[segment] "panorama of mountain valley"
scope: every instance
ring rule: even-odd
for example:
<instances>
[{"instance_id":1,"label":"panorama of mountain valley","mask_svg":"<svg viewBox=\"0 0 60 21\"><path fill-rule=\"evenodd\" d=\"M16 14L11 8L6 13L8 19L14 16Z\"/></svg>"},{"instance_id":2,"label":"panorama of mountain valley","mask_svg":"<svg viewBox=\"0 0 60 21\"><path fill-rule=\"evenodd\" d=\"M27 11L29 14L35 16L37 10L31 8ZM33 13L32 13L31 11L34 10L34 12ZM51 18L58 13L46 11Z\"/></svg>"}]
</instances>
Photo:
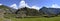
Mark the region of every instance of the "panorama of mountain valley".
<instances>
[{"instance_id":1,"label":"panorama of mountain valley","mask_svg":"<svg viewBox=\"0 0 60 21\"><path fill-rule=\"evenodd\" d=\"M59 4L60 0L0 0L0 21L60 21L60 2Z\"/></svg>"}]
</instances>

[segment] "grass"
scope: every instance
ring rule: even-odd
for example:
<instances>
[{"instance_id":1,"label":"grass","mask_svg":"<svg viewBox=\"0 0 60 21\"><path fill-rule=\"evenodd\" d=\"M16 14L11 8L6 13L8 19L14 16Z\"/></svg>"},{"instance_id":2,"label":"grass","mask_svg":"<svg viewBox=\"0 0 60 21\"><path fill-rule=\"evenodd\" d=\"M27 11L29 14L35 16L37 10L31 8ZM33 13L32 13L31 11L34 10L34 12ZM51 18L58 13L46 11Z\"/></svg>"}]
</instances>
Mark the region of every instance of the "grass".
<instances>
[{"instance_id":1,"label":"grass","mask_svg":"<svg viewBox=\"0 0 60 21\"><path fill-rule=\"evenodd\" d=\"M24 19L18 18L11 18L10 17L11 21L60 21L60 17L55 17L47 18L41 17L39 18L22 18ZM1 17L0 20L1 21L5 19L7 18L2 19Z\"/></svg>"},{"instance_id":2,"label":"grass","mask_svg":"<svg viewBox=\"0 0 60 21\"><path fill-rule=\"evenodd\" d=\"M46 18L44 17L36 18L38 17L34 18L13 18L15 17L11 18L9 18L7 19L11 19L11 21L60 21L60 17L59 16L57 17ZM0 21L1 21L5 19L7 18L2 19L4 18L0 18Z\"/></svg>"},{"instance_id":3,"label":"grass","mask_svg":"<svg viewBox=\"0 0 60 21\"><path fill-rule=\"evenodd\" d=\"M2 21L6 18L0 18L0 21Z\"/></svg>"},{"instance_id":4,"label":"grass","mask_svg":"<svg viewBox=\"0 0 60 21\"><path fill-rule=\"evenodd\" d=\"M3 18L0 18L0 21L3 21Z\"/></svg>"},{"instance_id":5,"label":"grass","mask_svg":"<svg viewBox=\"0 0 60 21\"><path fill-rule=\"evenodd\" d=\"M10 20L15 21L60 21L60 17L53 17L51 18L23 18L25 19L17 18L19 19L15 18L13 18Z\"/></svg>"}]
</instances>

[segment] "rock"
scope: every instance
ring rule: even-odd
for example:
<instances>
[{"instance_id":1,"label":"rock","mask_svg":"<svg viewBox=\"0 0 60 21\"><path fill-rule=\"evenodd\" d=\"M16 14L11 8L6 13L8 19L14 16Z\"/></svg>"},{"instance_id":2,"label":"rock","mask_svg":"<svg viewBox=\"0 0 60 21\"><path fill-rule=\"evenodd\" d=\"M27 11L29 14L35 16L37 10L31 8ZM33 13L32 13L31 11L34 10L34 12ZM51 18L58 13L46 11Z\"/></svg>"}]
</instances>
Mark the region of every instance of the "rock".
<instances>
[{"instance_id":1,"label":"rock","mask_svg":"<svg viewBox=\"0 0 60 21\"><path fill-rule=\"evenodd\" d=\"M4 14L6 12L2 9L0 9L0 18L4 18Z\"/></svg>"}]
</instances>

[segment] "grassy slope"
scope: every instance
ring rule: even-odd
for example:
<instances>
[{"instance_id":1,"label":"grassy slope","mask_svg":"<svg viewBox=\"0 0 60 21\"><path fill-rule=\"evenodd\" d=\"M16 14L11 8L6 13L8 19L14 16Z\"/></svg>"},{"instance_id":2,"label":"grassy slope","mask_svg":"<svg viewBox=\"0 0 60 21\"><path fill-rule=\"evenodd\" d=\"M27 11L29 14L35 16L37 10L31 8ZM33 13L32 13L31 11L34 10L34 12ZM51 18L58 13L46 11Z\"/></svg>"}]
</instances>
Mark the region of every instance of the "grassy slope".
<instances>
[{"instance_id":1,"label":"grassy slope","mask_svg":"<svg viewBox=\"0 0 60 21\"><path fill-rule=\"evenodd\" d=\"M9 9L9 7L4 5L2 5L1 4L0 9L5 9L3 10Z\"/></svg>"},{"instance_id":2,"label":"grassy slope","mask_svg":"<svg viewBox=\"0 0 60 21\"><path fill-rule=\"evenodd\" d=\"M60 17L55 17L51 18L29 18L19 19L13 18L10 20L15 21L60 21Z\"/></svg>"},{"instance_id":3,"label":"grassy slope","mask_svg":"<svg viewBox=\"0 0 60 21\"><path fill-rule=\"evenodd\" d=\"M17 18L11 18L12 21L60 21L60 17L56 17L46 18L42 17L44 18L41 17L39 18L23 18L25 19ZM5 20L1 18L0 18L0 21Z\"/></svg>"}]
</instances>

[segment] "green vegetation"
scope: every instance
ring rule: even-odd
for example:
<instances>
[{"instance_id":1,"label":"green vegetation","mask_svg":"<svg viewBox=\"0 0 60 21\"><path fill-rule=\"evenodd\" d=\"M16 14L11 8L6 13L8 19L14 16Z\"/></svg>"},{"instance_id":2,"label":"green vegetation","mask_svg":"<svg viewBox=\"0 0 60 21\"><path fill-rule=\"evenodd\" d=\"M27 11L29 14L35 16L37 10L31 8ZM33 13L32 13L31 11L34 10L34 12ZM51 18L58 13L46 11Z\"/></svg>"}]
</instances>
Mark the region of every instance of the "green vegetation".
<instances>
[{"instance_id":1,"label":"green vegetation","mask_svg":"<svg viewBox=\"0 0 60 21\"><path fill-rule=\"evenodd\" d=\"M9 7L4 5L2 5L1 4L0 9L5 9L3 10L9 9Z\"/></svg>"},{"instance_id":2,"label":"green vegetation","mask_svg":"<svg viewBox=\"0 0 60 21\"><path fill-rule=\"evenodd\" d=\"M59 18L60 20L60 17L55 17L53 18L31 18L19 19L12 19L13 21L60 21Z\"/></svg>"},{"instance_id":3,"label":"green vegetation","mask_svg":"<svg viewBox=\"0 0 60 21\"><path fill-rule=\"evenodd\" d=\"M3 21L5 19L1 18L0 17L0 21Z\"/></svg>"},{"instance_id":4,"label":"green vegetation","mask_svg":"<svg viewBox=\"0 0 60 21\"><path fill-rule=\"evenodd\" d=\"M50 18L46 18L42 17L44 18L23 18L25 19L17 18L11 18L11 21L60 21L60 17L56 17ZM4 20L0 18L0 21Z\"/></svg>"}]
</instances>

